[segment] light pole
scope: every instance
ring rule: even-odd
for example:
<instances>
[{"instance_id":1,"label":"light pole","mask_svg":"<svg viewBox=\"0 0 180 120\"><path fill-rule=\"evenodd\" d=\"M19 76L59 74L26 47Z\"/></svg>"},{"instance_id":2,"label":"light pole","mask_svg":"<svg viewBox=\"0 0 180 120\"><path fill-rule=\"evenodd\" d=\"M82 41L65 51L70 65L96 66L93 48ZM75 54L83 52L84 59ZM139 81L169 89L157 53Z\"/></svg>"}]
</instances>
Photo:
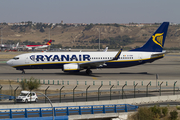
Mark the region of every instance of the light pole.
<instances>
[{"instance_id":1,"label":"light pole","mask_svg":"<svg viewBox=\"0 0 180 120\"><path fill-rule=\"evenodd\" d=\"M44 94L40 92L35 91L37 92L35 93L39 93L45 96L49 101L51 105L53 113L53 120L54 120L54 110L51 100Z\"/></svg>"},{"instance_id":2,"label":"light pole","mask_svg":"<svg viewBox=\"0 0 180 120\"><path fill-rule=\"evenodd\" d=\"M1 46L2 44L2 27L1 29Z\"/></svg>"},{"instance_id":3,"label":"light pole","mask_svg":"<svg viewBox=\"0 0 180 120\"><path fill-rule=\"evenodd\" d=\"M45 91L45 96L47 92L47 89L51 86L48 86ZM46 97L45 99L45 104L46 102Z\"/></svg>"},{"instance_id":4,"label":"light pole","mask_svg":"<svg viewBox=\"0 0 180 120\"><path fill-rule=\"evenodd\" d=\"M100 50L100 27L99 29L99 52Z\"/></svg>"},{"instance_id":5,"label":"light pole","mask_svg":"<svg viewBox=\"0 0 180 120\"><path fill-rule=\"evenodd\" d=\"M49 41L50 39L50 29L52 28L49 28ZM51 50L50 49L50 44L47 49Z\"/></svg>"},{"instance_id":6,"label":"light pole","mask_svg":"<svg viewBox=\"0 0 180 120\"><path fill-rule=\"evenodd\" d=\"M49 41L50 39L50 27L49 29Z\"/></svg>"}]
</instances>

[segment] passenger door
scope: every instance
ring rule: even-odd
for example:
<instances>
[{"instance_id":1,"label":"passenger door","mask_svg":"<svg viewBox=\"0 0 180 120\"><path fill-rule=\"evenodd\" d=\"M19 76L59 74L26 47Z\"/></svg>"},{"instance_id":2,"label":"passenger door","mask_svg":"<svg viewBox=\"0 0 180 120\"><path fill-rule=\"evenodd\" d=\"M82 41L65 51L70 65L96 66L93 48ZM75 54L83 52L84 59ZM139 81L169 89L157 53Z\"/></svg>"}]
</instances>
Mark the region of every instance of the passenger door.
<instances>
[{"instance_id":1,"label":"passenger door","mask_svg":"<svg viewBox=\"0 0 180 120\"><path fill-rule=\"evenodd\" d=\"M29 59L28 58L30 57L26 56L25 63L25 64L29 64Z\"/></svg>"},{"instance_id":2,"label":"passenger door","mask_svg":"<svg viewBox=\"0 0 180 120\"><path fill-rule=\"evenodd\" d=\"M31 101L35 101L36 97L35 98L35 93L31 93Z\"/></svg>"},{"instance_id":3,"label":"passenger door","mask_svg":"<svg viewBox=\"0 0 180 120\"><path fill-rule=\"evenodd\" d=\"M138 58L139 58L139 62L142 62L142 55L143 54L139 53Z\"/></svg>"}]
</instances>

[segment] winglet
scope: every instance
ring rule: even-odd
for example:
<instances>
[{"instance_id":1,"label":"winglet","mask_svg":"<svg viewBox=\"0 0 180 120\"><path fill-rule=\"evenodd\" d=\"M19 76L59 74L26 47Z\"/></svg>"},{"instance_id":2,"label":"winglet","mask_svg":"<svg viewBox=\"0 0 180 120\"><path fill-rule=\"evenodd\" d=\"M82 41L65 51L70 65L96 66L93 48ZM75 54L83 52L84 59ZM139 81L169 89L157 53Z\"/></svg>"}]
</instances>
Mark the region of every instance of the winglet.
<instances>
[{"instance_id":1,"label":"winglet","mask_svg":"<svg viewBox=\"0 0 180 120\"><path fill-rule=\"evenodd\" d=\"M103 52L107 52L108 48L107 46L103 51Z\"/></svg>"},{"instance_id":2,"label":"winglet","mask_svg":"<svg viewBox=\"0 0 180 120\"><path fill-rule=\"evenodd\" d=\"M118 53L116 55L112 60L118 60L119 57L122 51L122 49L120 49Z\"/></svg>"}]
</instances>

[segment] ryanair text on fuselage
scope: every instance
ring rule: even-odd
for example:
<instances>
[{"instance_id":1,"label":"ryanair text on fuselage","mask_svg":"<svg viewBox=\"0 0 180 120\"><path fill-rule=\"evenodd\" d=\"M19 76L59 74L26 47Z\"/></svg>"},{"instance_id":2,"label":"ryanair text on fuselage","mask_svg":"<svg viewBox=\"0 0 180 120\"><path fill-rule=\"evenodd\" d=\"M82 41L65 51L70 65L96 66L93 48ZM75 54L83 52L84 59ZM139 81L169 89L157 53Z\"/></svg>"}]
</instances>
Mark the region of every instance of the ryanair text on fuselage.
<instances>
[{"instance_id":1,"label":"ryanair text on fuselage","mask_svg":"<svg viewBox=\"0 0 180 120\"><path fill-rule=\"evenodd\" d=\"M37 62L40 61L90 61L90 55L86 54L82 55L81 54L79 55L32 55L31 54L30 59L34 61L36 60Z\"/></svg>"}]
</instances>

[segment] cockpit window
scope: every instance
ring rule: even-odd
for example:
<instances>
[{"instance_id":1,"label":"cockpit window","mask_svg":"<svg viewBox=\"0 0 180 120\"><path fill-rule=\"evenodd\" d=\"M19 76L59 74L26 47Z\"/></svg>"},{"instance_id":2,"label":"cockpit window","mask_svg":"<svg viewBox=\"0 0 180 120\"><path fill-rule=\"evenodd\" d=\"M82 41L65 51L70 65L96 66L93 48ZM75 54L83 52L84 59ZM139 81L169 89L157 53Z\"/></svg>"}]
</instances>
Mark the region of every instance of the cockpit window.
<instances>
[{"instance_id":1,"label":"cockpit window","mask_svg":"<svg viewBox=\"0 0 180 120\"><path fill-rule=\"evenodd\" d=\"M12 59L17 60L19 59L19 57L15 57Z\"/></svg>"}]
</instances>

